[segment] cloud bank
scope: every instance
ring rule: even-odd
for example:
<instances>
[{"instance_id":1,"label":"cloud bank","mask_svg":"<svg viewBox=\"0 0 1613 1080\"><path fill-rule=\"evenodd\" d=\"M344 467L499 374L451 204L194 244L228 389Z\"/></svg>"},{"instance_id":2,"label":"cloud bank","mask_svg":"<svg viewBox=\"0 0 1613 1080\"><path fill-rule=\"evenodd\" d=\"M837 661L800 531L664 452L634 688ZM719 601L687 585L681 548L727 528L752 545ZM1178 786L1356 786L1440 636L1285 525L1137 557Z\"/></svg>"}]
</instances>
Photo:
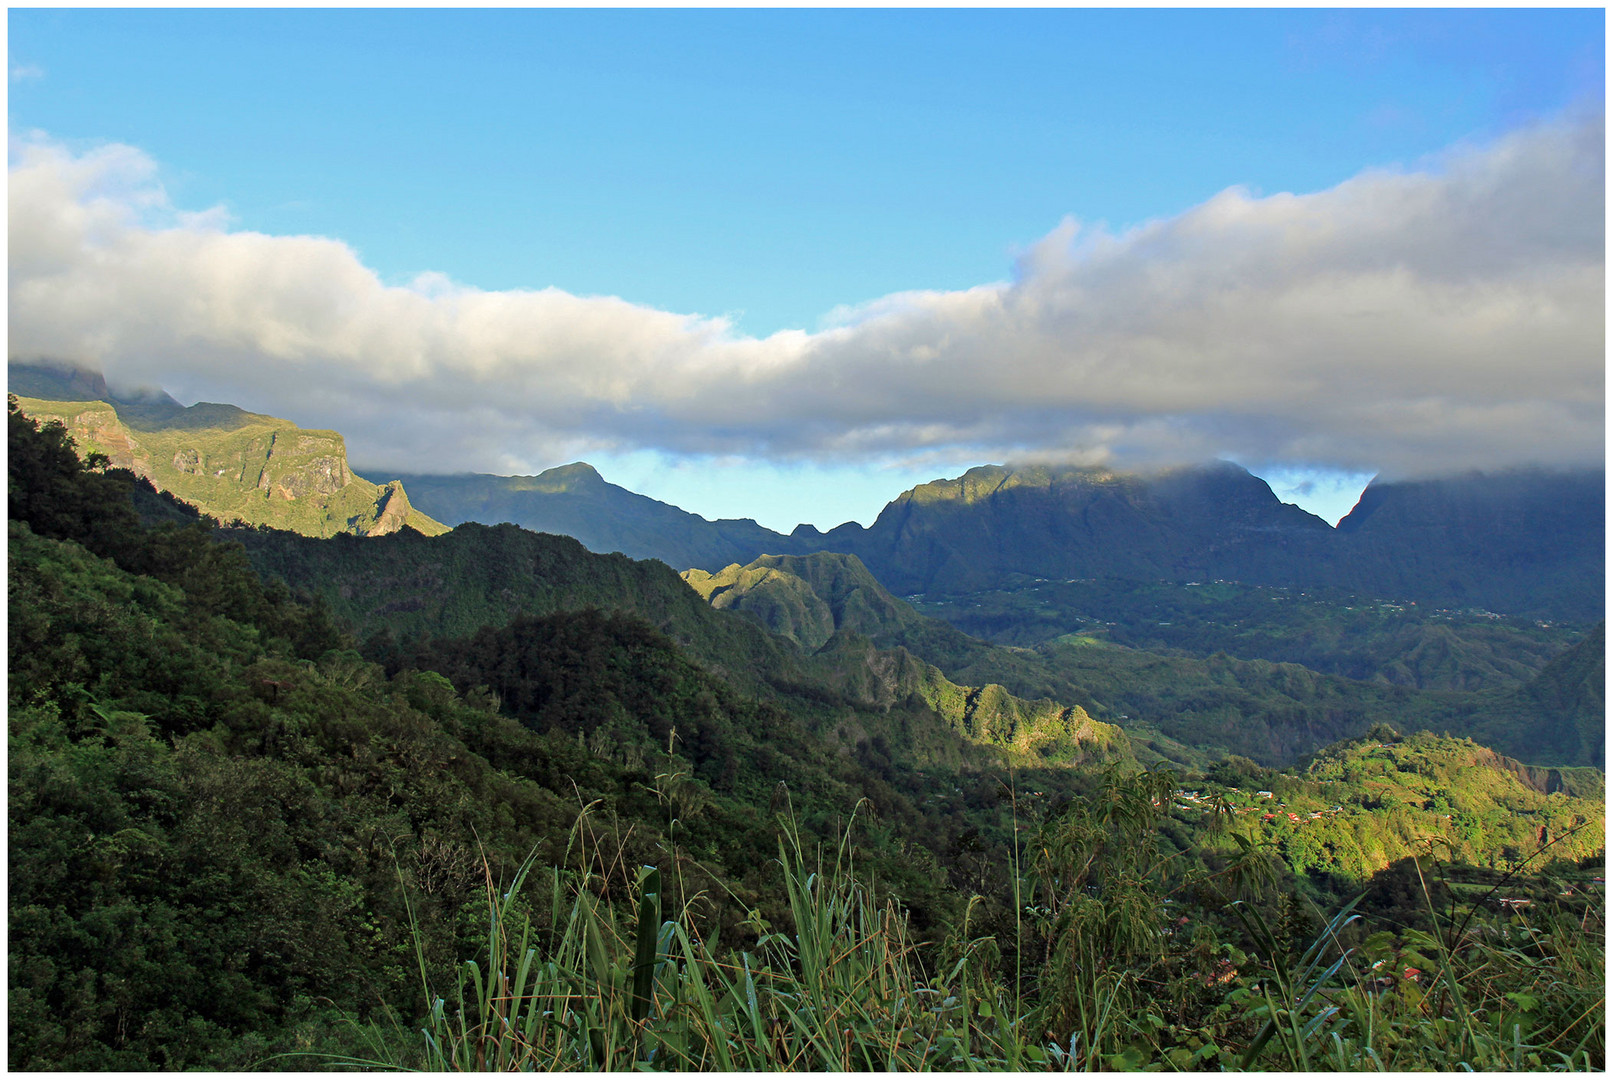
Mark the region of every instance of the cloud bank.
<instances>
[{"instance_id":1,"label":"cloud bank","mask_svg":"<svg viewBox=\"0 0 1613 1080\"><path fill-rule=\"evenodd\" d=\"M1212 459L1413 475L1524 464L1601 464L1604 453L1604 119L1596 115L1537 125L1483 146L1458 147L1414 170L1370 170L1322 193L1258 195L1232 188L1179 216L1113 234L1066 220L1020 257L1010 280L956 292L906 292L837 312L829 329L744 337L723 320L548 289L488 292L426 274L406 286L387 285L339 240L233 231L222 212L185 213L169 203L152 160L121 144L77 153L41 135L12 140L10 151L10 357L99 365L113 382L161 384L183 399L223 400L346 433L356 457L405 471L528 471L602 449L834 463L970 452L980 459L1104 461L1129 465Z\"/></svg>"}]
</instances>

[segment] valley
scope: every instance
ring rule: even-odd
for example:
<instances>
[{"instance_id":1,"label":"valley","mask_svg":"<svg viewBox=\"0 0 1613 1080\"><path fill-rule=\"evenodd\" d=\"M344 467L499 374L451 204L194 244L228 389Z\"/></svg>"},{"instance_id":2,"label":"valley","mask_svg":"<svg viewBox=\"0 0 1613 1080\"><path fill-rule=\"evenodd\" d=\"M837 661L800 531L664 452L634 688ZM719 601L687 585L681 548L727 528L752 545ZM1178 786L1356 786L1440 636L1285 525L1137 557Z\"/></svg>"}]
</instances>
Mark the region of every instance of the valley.
<instances>
[{"instance_id":1,"label":"valley","mask_svg":"<svg viewBox=\"0 0 1613 1080\"><path fill-rule=\"evenodd\" d=\"M1067 1064L1283 1067L1286 1054L1341 1053L1340 1068L1387 1054L1395 1067L1507 1066L1509 1053L1594 1068L1605 1058L1590 999L1601 992L1605 675L1603 629L1547 587L1505 613L1317 583L1282 585L1266 545L1312 545L1317 528L1238 470L1140 479L987 471L901 496L871 530L785 537L799 548L720 560L768 538L735 523L706 523L573 468L478 512L566 496L580 536L406 514L395 528L336 527L340 490L308 500L304 518L220 523L223 498L192 508L149 459L193 409L109 402L105 423L42 399L15 399L10 417L10 657L13 1065L72 1069L249 1068L268 1061L425 1064L411 1030L423 982L451 999L466 957L496 964L514 934L530 935L562 1011L593 1017L597 1038L538 1023L521 1044L548 1067L623 1067L654 1047L670 1064L766 1068L778 1038L816 1067L1041 1067ZM1285 1050L1267 1040L1261 993L1329 950L1339 963L1284 1008L1311 1027ZM831 1047L792 1004L833 985L859 1017ZM1033 547L1025 516L1057 504L1098 526ZM657 521L691 565L588 549L655 533ZM1266 567L1252 580L1156 577L1199 544L1198 568ZM148 458L81 464L73 441L98 449L122 430ZM441 1047L488 1050L499 1038L437 1026ZM1558 559L1529 580L1566 574L1585 546L1571 528ZM251 433L268 418L230 414L195 431ZM1430 1019L1464 1008L1473 1026L1458 1039ZM900 1004L921 991L941 1004L916 1016ZM432 485L404 475L412 499L432 505ZM623 995L638 971L655 972L641 999ZM1104 554L1113 530L1147 539ZM813 960L810 926L835 948ZM1379 985L1382 968L1422 972Z\"/></svg>"},{"instance_id":2,"label":"valley","mask_svg":"<svg viewBox=\"0 0 1613 1080\"><path fill-rule=\"evenodd\" d=\"M1112 645L1205 658L1220 651L1239 658L1302 664L1316 671L1361 680L1428 689L1477 690L1516 685L1536 675L1552 657L1583 636L1584 627L1478 610L1421 609L1417 604L1326 589L1301 590L1223 582L1027 579L1022 583L974 593L909 596L916 609L973 635L1000 644L1033 647L1051 642Z\"/></svg>"}]
</instances>

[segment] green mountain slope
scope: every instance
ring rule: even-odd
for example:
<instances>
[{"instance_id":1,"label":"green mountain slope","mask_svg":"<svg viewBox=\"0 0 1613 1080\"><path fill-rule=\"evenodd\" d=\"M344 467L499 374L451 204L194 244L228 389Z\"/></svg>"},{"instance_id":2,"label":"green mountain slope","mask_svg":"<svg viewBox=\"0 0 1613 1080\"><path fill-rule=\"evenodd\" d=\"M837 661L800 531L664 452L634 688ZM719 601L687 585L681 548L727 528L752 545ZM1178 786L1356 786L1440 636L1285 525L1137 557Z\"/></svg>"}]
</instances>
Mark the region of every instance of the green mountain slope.
<instances>
[{"instance_id":1,"label":"green mountain slope","mask_svg":"<svg viewBox=\"0 0 1613 1080\"><path fill-rule=\"evenodd\" d=\"M1273 767L1291 763L1329 743L1359 737L1376 724L1386 723L1405 731L1428 731L1470 735L1535 765L1602 767L1600 748L1580 741L1574 715L1545 702L1525 699L1513 691L1431 691L1351 680L1291 664L1240 660L1221 654L1204 659L1133 650L1089 640L1055 642L1039 650L1052 666L1081 683L1107 708L1099 716L1132 730L1140 724L1213 757L1236 753Z\"/></svg>"},{"instance_id":2,"label":"green mountain slope","mask_svg":"<svg viewBox=\"0 0 1613 1080\"><path fill-rule=\"evenodd\" d=\"M348 466L344 439L337 432L303 429L285 420L249 413L230 405L199 403L186 409L165 395L114 401L98 376L14 364L7 370L11 386L42 394L101 393L97 399L19 396L21 411L42 421L59 420L84 451L104 454L114 466L128 470L222 521L236 520L320 536L344 532L360 535L383 535L406 527L428 534L444 533L446 527L414 508L398 480L378 485L354 474Z\"/></svg>"},{"instance_id":3,"label":"green mountain slope","mask_svg":"<svg viewBox=\"0 0 1613 1080\"><path fill-rule=\"evenodd\" d=\"M1506 753L1529 760L1601 766L1605 760L1606 707L1605 702L1605 624L1598 624L1593 632L1552 661L1529 683L1492 700L1487 699L1464 718L1464 728L1482 741Z\"/></svg>"},{"instance_id":4,"label":"green mountain slope","mask_svg":"<svg viewBox=\"0 0 1613 1080\"><path fill-rule=\"evenodd\" d=\"M1340 521L1336 581L1380 595L1413 598L1424 604L1443 607L1473 607L1589 623L1603 617L1605 588L1605 472L1588 470L1565 472L1524 469L1490 474L1475 473L1435 480L1370 484L1351 514Z\"/></svg>"},{"instance_id":5,"label":"green mountain slope","mask_svg":"<svg viewBox=\"0 0 1613 1080\"><path fill-rule=\"evenodd\" d=\"M405 533L363 541L339 536L322 542L281 533L237 532L260 571L317 594L364 638L378 637L375 656L422 638L462 637L529 618L589 608L632 613L667 635L709 670L743 690L800 711L844 747L877 736L887 740L894 758L916 763L991 760L1003 754L1032 763L1076 763L1132 755L1121 732L1088 716L1079 703L1019 699L998 687L959 685L907 650L878 648L866 638L846 630L808 651L736 613L714 610L663 562L589 553L577 540L506 526L464 524L437 538Z\"/></svg>"},{"instance_id":6,"label":"green mountain slope","mask_svg":"<svg viewBox=\"0 0 1613 1080\"><path fill-rule=\"evenodd\" d=\"M1403 736L1384 725L1363 737L1326 746L1297 764L1290 772L1249 777L1244 783L1228 786L1233 775L1222 775L1187 805L1189 814L1209 815L1212 789L1232 804L1235 825L1258 841L1269 843L1290 869L1303 874L1328 874L1358 884L1407 856L1429 856L1428 840L1438 838L1441 857L1472 866L1499 866L1550 845L1552 858L1577 861L1599 853L1605 846L1604 776L1597 769L1535 770L1469 740L1425 733ZM1265 796L1255 786L1270 786Z\"/></svg>"}]
</instances>

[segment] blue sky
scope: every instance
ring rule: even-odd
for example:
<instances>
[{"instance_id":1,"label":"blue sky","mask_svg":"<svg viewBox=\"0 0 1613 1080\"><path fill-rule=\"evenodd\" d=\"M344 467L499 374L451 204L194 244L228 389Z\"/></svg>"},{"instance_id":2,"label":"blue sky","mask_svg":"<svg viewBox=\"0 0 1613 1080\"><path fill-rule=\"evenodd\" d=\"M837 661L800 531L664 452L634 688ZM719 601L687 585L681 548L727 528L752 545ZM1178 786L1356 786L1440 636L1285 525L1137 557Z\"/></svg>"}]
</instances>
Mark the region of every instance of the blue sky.
<instances>
[{"instance_id":1,"label":"blue sky","mask_svg":"<svg viewBox=\"0 0 1613 1080\"><path fill-rule=\"evenodd\" d=\"M1234 186L1261 208L1278 195L1326 193L1372 169L1442 175L1451 154L1602 110L1605 24L1601 10L1351 11L375 11L13 10L8 14L12 170L20 141L81 164L112 143L140 155L77 193L112 184L148 232L196 226L186 214L214 210L206 229L337 240L382 287L434 295L450 289L497 297L551 289L575 298L618 297L639 310L705 318L701 339L785 344L779 330L813 334L801 363L840 328L869 326L868 304L915 291L943 298L1035 277L1035 253L1070 218L1084 237L1134 238L1151 223L1172 225ZM345 352L341 391L310 401L301 353L278 383L249 348L224 348L162 368L160 341L120 331L102 366L160 380L182 397L230 393L238 404L345 431L360 468L418 470L431 460L480 471L534 471L582 455L613 480L709 516L753 516L774 527L869 519L901 488L1014 452L1148 458L1183 407L1067 401L1056 425L1018 443L1003 432L1047 418L969 416L936 406L920 417L860 417L853 367L803 383L839 385L844 405L780 417L776 430L724 413L720 380L641 389L644 370L711 366L679 348L629 355L614 382L566 389L567 423L534 404L527 415L553 437L528 436L501 408L500 378L518 378L498 355L476 369L488 399L456 395L456 414L419 410L415 443L381 426L413 405L363 412L365 352ZM1234 456L1334 520L1379 467L1403 470L1415 447L1387 459L1303 437L1300 422L1224 409L1198 424L1195 450ZM448 447L454 429L480 417L489 436ZM584 334L563 358L586 367L599 339ZM679 403L678 385L700 386L703 411Z\"/></svg>"}]
</instances>

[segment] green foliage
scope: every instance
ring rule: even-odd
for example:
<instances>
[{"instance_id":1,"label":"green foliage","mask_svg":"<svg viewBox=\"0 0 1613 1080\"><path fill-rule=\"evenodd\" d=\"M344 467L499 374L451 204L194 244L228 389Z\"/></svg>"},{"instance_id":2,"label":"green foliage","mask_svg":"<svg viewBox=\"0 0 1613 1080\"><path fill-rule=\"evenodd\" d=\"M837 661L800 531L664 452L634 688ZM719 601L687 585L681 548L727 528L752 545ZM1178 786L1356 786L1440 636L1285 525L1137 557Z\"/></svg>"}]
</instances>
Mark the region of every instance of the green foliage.
<instances>
[{"instance_id":1,"label":"green foliage","mask_svg":"<svg viewBox=\"0 0 1613 1080\"><path fill-rule=\"evenodd\" d=\"M72 537L101 548L133 525L134 511L122 499L128 480L106 470L108 458L91 452L81 462L72 439L59 421L42 426L20 412L16 397L8 395L8 520L27 522L37 534L54 538Z\"/></svg>"},{"instance_id":2,"label":"green foliage","mask_svg":"<svg viewBox=\"0 0 1613 1080\"><path fill-rule=\"evenodd\" d=\"M555 874L548 878L552 930L543 935L519 909L518 894L527 881L526 866L508 890L489 889L488 965L463 964L451 999L426 990L429 1004L420 1051L348 1063L451 1069L665 1069L870 1071L1045 1066L1058 1059L1055 1051L1022 1042L1010 1001L973 994L967 953L945 976L926 975L900 908L878 897L854 872L848 836L829 865L805 849L798 831L786 821L773 867L790 902L777 930L758 920L750 947L722 955L703 940L685 908L662 920L661 874L654 866L640 869L636 890L638 916L630 929L616 911L595 899L607 883Z\"/></svg>"},{"instance_id":3,"label":"green foliage","mask_svg":"<svg viewBox=\"0 0 1613 1080\"><path fill-rule=\"evenodd\" d=\"M1401 857L1425 850L1432 840L1452 859L1468 865L1500 865L1513 859L1508 853L1532 853L1552 844L1558 857L1578 859L1593 855L1605 845L1603 797L1599 786L1570 795L1553 770L1531 769L1470 741L1422 733L1404 738L1369 738L1326 748L1304 765L1298 781L1280 785L1281 799L1272 800L1281 820L1270 825L1294 860L1296 868L1361 879ZM1286 821L1289 812L1301 821Z\"/></svg>"},{"instance_id":4,"label":"green foliage","mask_svg":"<svg viewBox=\"0 0 1613 1080\"><path fill-rule=\"evenodd\" d=\"M1170 881L1156 841L1162 802L1175 780L1162 772L1139 784L1108 775L1095 801L1049 827L1036 877L1054 887L1039 894L1062 908L1038 933L1050 933L1041 1000L1029 1005L994 978L991 943L970 936L968 917L941 965L924 965L899 908L878 898L855 867L856 847L848 833L828 863L821 849L811 858L788 818L782 820L777 862L789 908L775 924L756 917L747 923L748 940L722 951L700 936L691 910L665 906L659 869L619 865L608 878L552 871L533 889L528 860L508 888L487 883L483 936L485 963L464 961L445 995L421 965L425 996L422 1038L412 1046L380 1025L371 1029L375 1055L338 1063L445 1070L690 1069L719 1070L1138 1069L1338 1071L1600 1069L1605 1062L1602 908L1543 910L1538 919L1471 906L1438 914L1425 887L1430 929L1366 926L1360 894L1327 916L1307 917L1287 898L1272 908L1243 901L1224 909L1225 923L1161 935L1158 917L1141 911L1160 904ZM1241 929L1246 947L1216 940L1233 927Z\"/></svg>"}]
</instances>

